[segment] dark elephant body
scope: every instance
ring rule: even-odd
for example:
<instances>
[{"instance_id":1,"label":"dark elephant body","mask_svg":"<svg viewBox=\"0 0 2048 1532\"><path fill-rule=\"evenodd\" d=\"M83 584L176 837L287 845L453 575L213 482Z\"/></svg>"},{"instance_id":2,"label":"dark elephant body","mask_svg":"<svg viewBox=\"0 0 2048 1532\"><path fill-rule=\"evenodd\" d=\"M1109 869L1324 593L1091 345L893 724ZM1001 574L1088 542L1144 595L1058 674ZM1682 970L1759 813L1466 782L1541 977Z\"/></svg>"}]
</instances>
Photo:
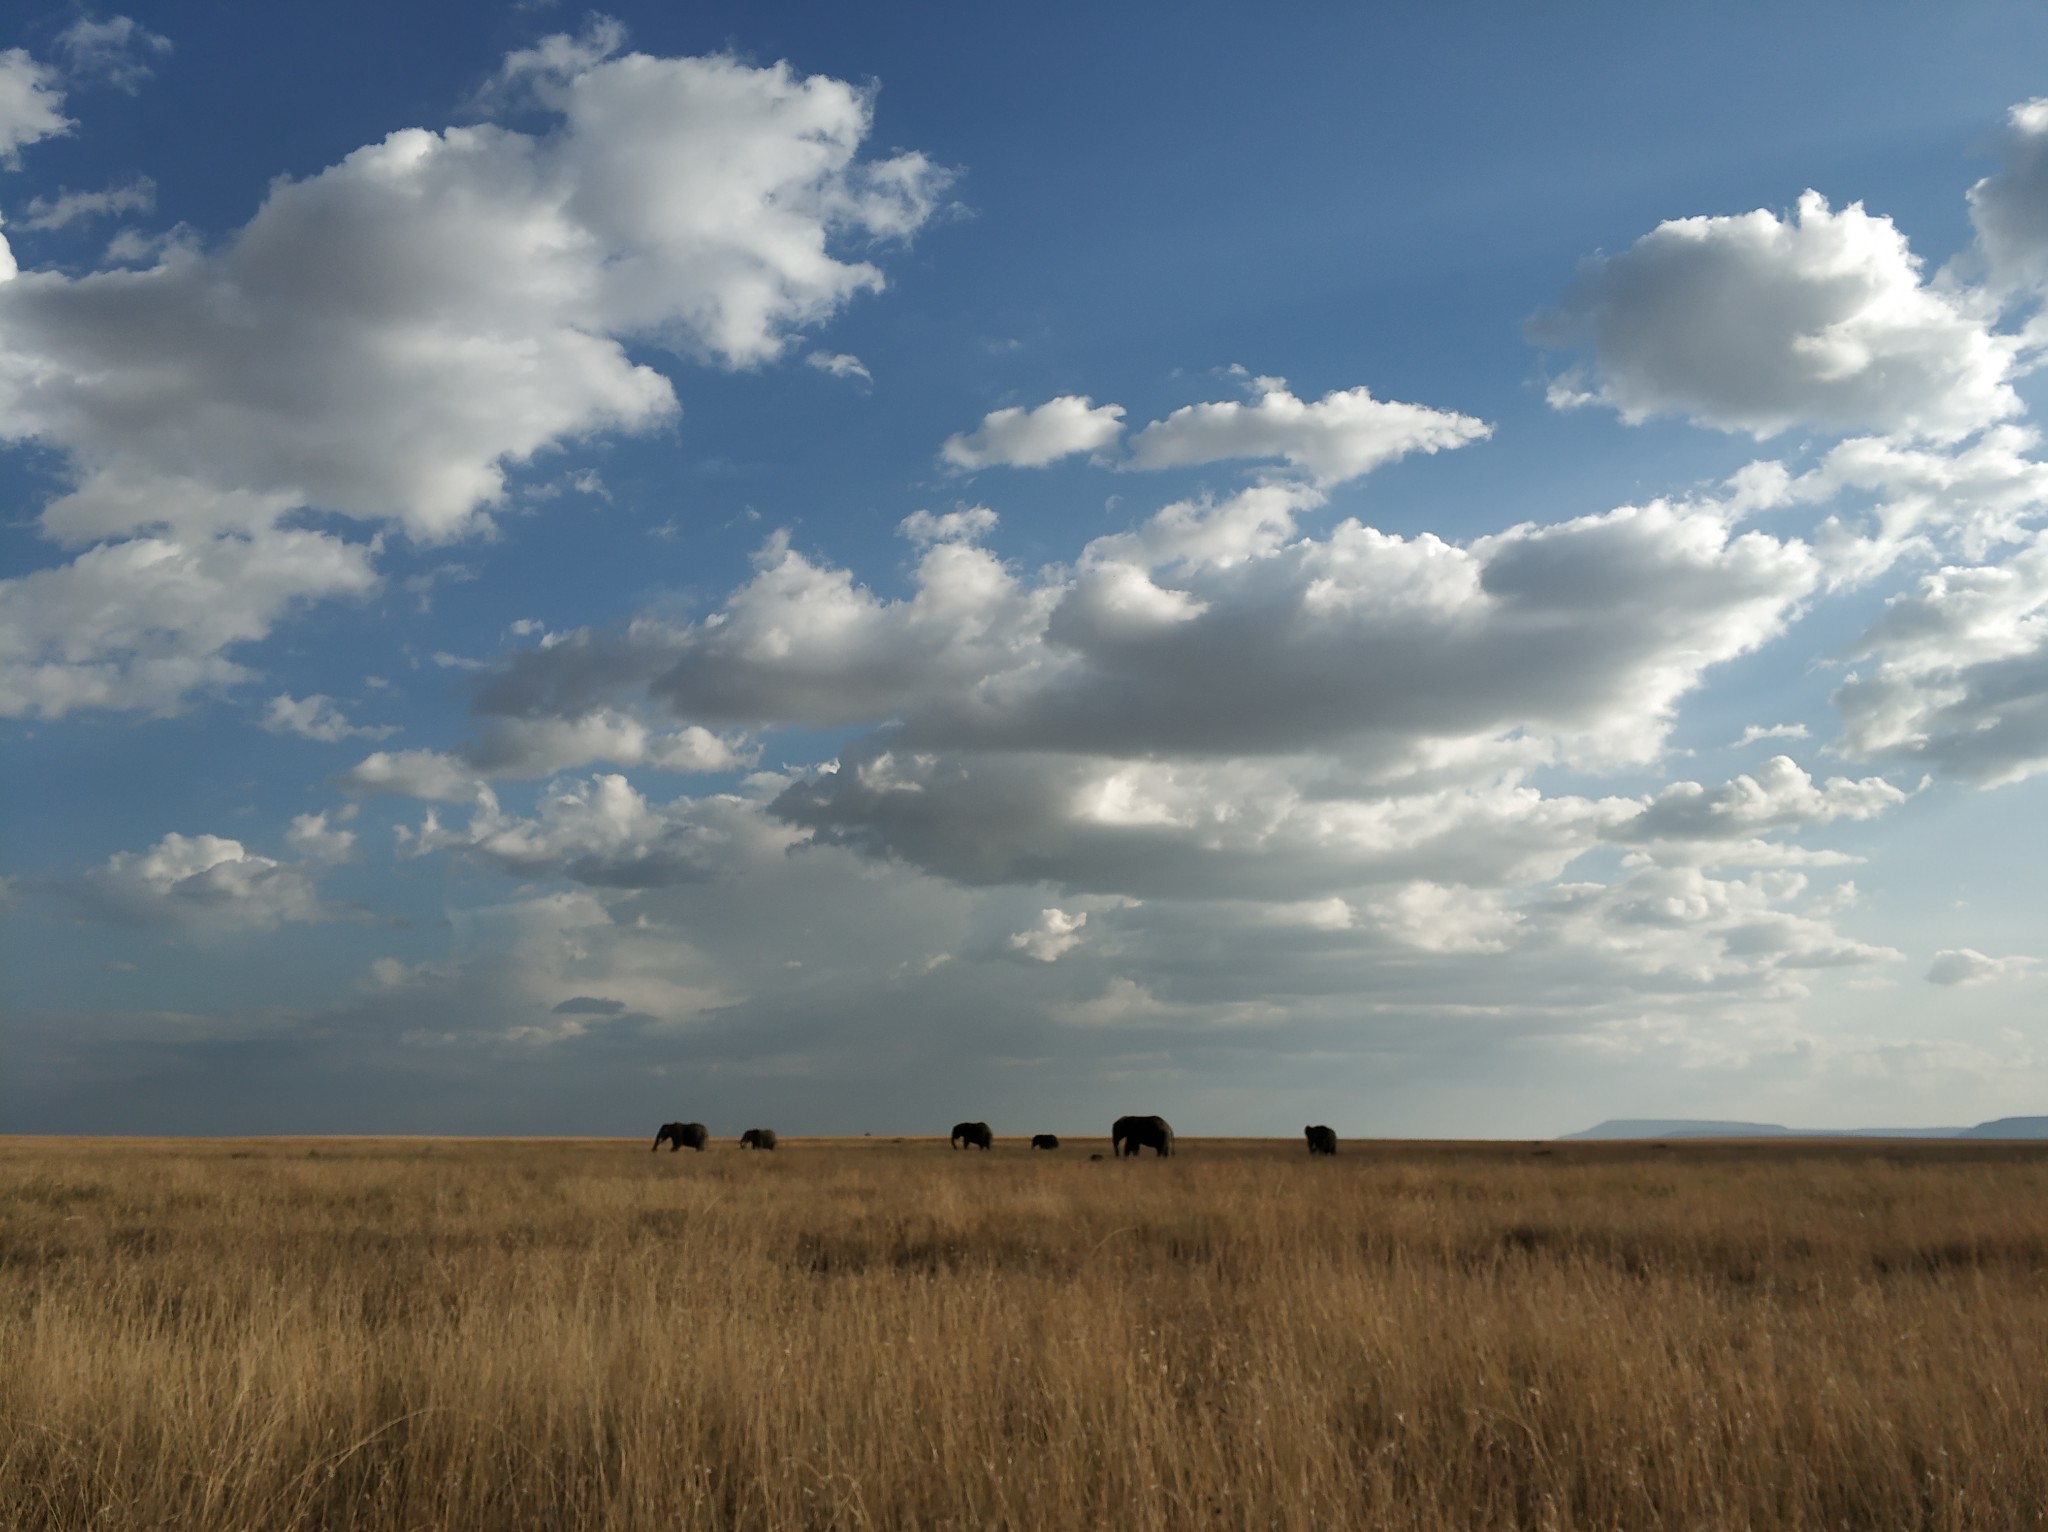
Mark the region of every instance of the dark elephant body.
<instances>
[{"instance_id":1,"label":"dark elephant body","mask_svg":"<svg viewBox=\"0 0 2048 1532\"><path fill-rule=\"evenodd\" d=\"M739 1148L773 1150L777 1147L777 1136L774 1130L762 1128L747 1129L739 1138Z\"/></svg>"},{"instance_id":2,"label":"dark elephant body","mask_svg":"<svg viewBox=\"0 0 2048 1532\"><path fill-rule=\"evenodd\" d=\"M1325 1125L1315 1125L1304 1128L1308 1150L1311 1155L1334 1155L1337 1151L1337 1137L1333 1129Z\"/></svg>"},{"instance_id":3,"label":"dark elephant body","mask_svg":"<svg viewBox=\"0 0 2048 1532\"><path fill-rule=\"evenodd\" d=\"M1030 1147L1035 1150L1040 1149L1055 1150L1060 1147L1058 1136L1051 1134L1035 1134L1030 1141Z\"/></svg>"},{"instance_id":4,"label":"dark elephant body","mask_svg":"<svg viewBox=\"0 0 2048 1532\"><path fill-rule=\"evenodd\" d=\"M1175 1153L1173 1129L1162 1116L1121 1116L1115 1122L1112 1133L1113 1151L1120 1156L1137 1156L1143 1148L1151 1147L1161 1158Z\"/></svg>"},{"instance_id":5,"label":"dark elephant body","mask_svg":"<svg viewBox=\"0 0 2048 1532\"><path fill-rule=\"evenodd\" d=\"M662 1125L655 1138L652 1148L658 1150L664 1142L668 1142L672 1153L685 1146L701 1152L706 1146L709 1139L708 1129L701 1123L670 1122Z\"/></svg>"},{"instance_id":6,"label":"dark elephant body","mask_svg":"<svg viewBox=\"0 0 2048 1532\"><path fill-rule=\"evenodd\" d=\"M986 1151L992 1148L992 1131L986 1122L963 1122L955 1125L951 1135L952 1148L976 1147Z\"/></svg>"}]
</instances>

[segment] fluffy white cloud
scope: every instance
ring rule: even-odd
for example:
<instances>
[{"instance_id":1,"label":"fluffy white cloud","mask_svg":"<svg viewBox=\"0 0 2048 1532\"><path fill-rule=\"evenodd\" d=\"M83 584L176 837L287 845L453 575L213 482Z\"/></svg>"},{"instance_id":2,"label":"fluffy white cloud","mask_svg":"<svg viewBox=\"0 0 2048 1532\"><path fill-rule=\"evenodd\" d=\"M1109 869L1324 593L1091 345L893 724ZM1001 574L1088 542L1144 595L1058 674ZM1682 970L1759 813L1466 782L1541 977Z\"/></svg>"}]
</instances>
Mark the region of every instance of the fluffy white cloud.
<instances>
[{"instance_id":1,"label":"fluffy white cloud","mask_svg":"<svg viewBox=\"0 0 2048 1532\"><path fill-rule=\"evenodd\" d=\"M1011 935L1007 940L1007 948L1039 962L1052 963L1084 941L1081 931L1089 918L1085 911L1069 912L1056 907L1050 907L1041 911L1038 918L1031 927Z\"/></svg>"},{"instance_id":2,"label":"fluffy white cloud","mask_svg":"<svg viewBox=\"0 0 2048 1532\"><path fill-rule=\"evenodd\" d=\"M389 793L432 801L465 801L475 798L483 783L478 773L445 753L421 749L375 752L335 779L332 785L351 794Z\"/></svg>"},{"instance_id":3,"label":"fluffy white cloud","mask_svg":"<svg viewBox=\"0 0 2048 1532\"><path fill-rule=\"evenodd\" d=\"M253 853L238 841L207 834L189 837L172 832L147 851L118 853L67 890L78 904L96 918L145 925L164 925L201 932L271 929L280 923L328 919L311 881L300 868Z\"/></svg>"},{"instance_id":4,"label":"fluffy white cloud","mask_svg":"<svg viewBox=\"0 0 2048 1532\"><path fill-rule=\"evenodd\" d=\"M1258 398L1251 404L1229 401L1188 405L1145 427L1133 440L1127 466L1138 469L1161 469L1235 459L1279 459L1325 486L1341 483L1414 451L1433 453L1487 438L1492 428L1476 418L1401 402L1376 400L1365 386L1330 393L1310 404L1288 391L1282 378L1258 378Z\"/></svg>"},{"instance_id":5,"label":"fluffy white cloud","mask_svg":"<svg viewBox=\"0 0 2048 1532\"><path fill-rule=\"evenodd\" d=\"M2010 108L2001 146L2004 163L2000 170L1974 184L1969 194L1971 213L1991 282L2001 288L2039 285L2048 275L2048 98L2036 98Z\"/></svg>"},{"instance_id":6,"label":"fluffy white cloud","mask_svg":"<svg viewBox=\"0 0 2048 1532\"><path fill-rule=\"evenodd\" d=\"M1640 813L1608 830L1609 838L1622 843L1703 843L1711 855L1716 843L1745 840L1766 833L1841 819L1868 820L1904 802L1908 794L1878 776L1859 780L1835 777L1819 785L1790 758L1779 754L1766 762L1753 774L1741 774L1714 790L1690 781L1676 782L1656 795Z\"/></svg>"},{"instance_id":7,"label":"fluffy white cloud","mask_svg":"<svg viewBox=\"0 0 2048 1532\"><path fill-rule=\"evenodd\" d=\"M17 167L19 149L68 131L73 124L62 113L64 96L55 71L18 47L0 51L0 166ZM0 278L12 273L12 262L0 240Z\"/></svg>"},{"instance_id":8,"label":"fluffy white cloud","mask_svg":"<svg viewBox=\"0 0 2048 1532\"><path fill-rule=\"evenodd\" d=\"M312 864L338 864L353 860L357 838L355 832L330 826L327 811L295 816L286 832L285 843L305 861ZM352 817L353 806L343 816Z\"/></svg>"},{"instance_id":9,"label":"fluffy white cloud","mask_svg":"<svg viewBox=\"0 0 2048 1532\"><path fill-rule=\"evenodd\" d=\"M254 677L223 653L231 646L262 637L287 612L304 600L366 596L377 584L368 548L298 528L273 530L187 541L168 537L140 537L90 548L67 564L0 582L0 716L58 715L83 707L171 711L196 688L230 686Z\"/></svg>"},{"instance_id":10,"label":"fluffy white cloud","mask_svg":"<svg viewBox=\"0 0 2048 1532\"><path fill-rule=\"evenodd\" d=\"M273 697L260 724L268 731L332 743L349 737L384 738L396 731L394 726L353 726L332 698L319 693L299 700L284 692Z\"/></svg>"},{"instance_id":11,"label":"fluffy white cloud","mask_svg":"<svg viewBox=\"0 0 2048 1532\"><path fill-rule=\"evenodd\" d=\"M751 811L748 799L733 795L678 799L667 805L653 805L622 775L607 774L550 788L531 818L505 814L487 790L461 829L444 828L431 809L411 845L413 855L452 850L519 876L554 876L601 888L657 888L702 881L738 861L760 858L764 844L785 851L799 838L795 831Z\"/></svg>"},{"instance_id":12,"label":"fluffy white cloud","mask_svg":"<svg viewBox=\"0 0 2048 1532\"><path fill-rule=\"evenodd\" d=\"M999 522L998 514L986 506L973 506L935 515L928 510L919 509L898 523L899 533L920 546L940 542L974 542L992 533Z\"/></svg>"},{"instance_id":13,"label":"fluffy white cloud","mask_svg":"<svg viewBox=\"0 0 2048 1532\"><path fill-rule=\"evenodd\" d=\"M150 687L126 676L167 649L183 656L198 679L234 679L222 649L267 631L285 600L334 594L333 575L296 564L310 538L366 580L371 549L277 529L278 518L304 505L400 527L423 542L471 533L503 495L508 471L548 445L602 431L645 429L677 412L669 381L625 351L628 336L736 367L766 362L853 296L883 284L873 263L834 256L836 242L908 236L926 218L945 177L915 153L866 162L858 154L872 116L869 95L842 82L717 58L608 57L603 34L583 45L565 39L508 60L501 88L554 114L553 131L536 136L493 125L398 132L306 180L275 183L254 219L216 252L175 245L148 269L24 273L0 286L0 436L52 447L68 463L72 488L43 511L44 533L65 544L101 543L67 569L0 584L0 621L17 639L0 663L44 674L0 689L10 711L175 702L162 665ZM156 623L139 639L117 614L166 604L159 587L186 566L220 561L231 541L270 601L223 600L224 615ZM123 589L86 610L51 600L51 585L80 581L87 563Z\"/></svg>"},{"instance_id":14,"label":"fluffy white cloud","mask_svg":"<svg viewBox=\"0 0 2048 1532\"><path fill-rule=\"evenodd\" d=\"M1916 592L1895 597L1853 650L1854 658L1876 661L1874 672L1852 671L1833 695L1845 728L1834 749L1850 757L1903 759L1931 764L1986 787L2020 780L2048 767L2048 534L2039 534L2004 564L1948 567L1922 577Z\"/></svg>"},{"instance_id":15,"label":"fluffy white cloud","mask_svg":"<svg viewBox=\"0 0 2048 1532\"><path fill-rule=\"evenodd\" d=\"M1976 986L2005 978L2026 976L2038 966L2038 960L2025 956L1991 957L1972 948L1938 950L1924 976L1927 982L1943 986Z\"/></svg>"},{"instance_id":16,"label":"fluffy white cloud","mask_svg":"<svg viewBox=\"0 0 2048 1532\"><path fill-rule=\"evenodd\" d=\"M1123 407L1112 403L1096 407L1088 396L1059 396L1035 408L1011 407L990 412L973 432L953 435L942 445L941 458L957 470L970 471L992 466L1040 467L1073 454L1102 451L1116 442L1122 431Z\"/></svg>"},{"instance_id":17,"label":"fluffy white cloud","mask_svg":"<svg viewBox=\"0 0 2048 1532\"><path fill-rule=\"evenodd\" d=\"M1841 431L1875 430L1950 443L2020 410L2010 383L2019 342L1991 330L1989 308L1960 289L1923 281L1920 263L1889 219L1868 214L1859 203L1834 212L1819 194L1808 191L1788 219L1764 210L1733 216L1668 220L1621 254L1589 260L1558 306L1530 320L1530 336L1547 345L1591 347L1591 384L1568 379L1551 392L1558 405L1599 400L1633 423L1665 412L1762 438L1802 425Z\"/></svg>"}]
</instances>

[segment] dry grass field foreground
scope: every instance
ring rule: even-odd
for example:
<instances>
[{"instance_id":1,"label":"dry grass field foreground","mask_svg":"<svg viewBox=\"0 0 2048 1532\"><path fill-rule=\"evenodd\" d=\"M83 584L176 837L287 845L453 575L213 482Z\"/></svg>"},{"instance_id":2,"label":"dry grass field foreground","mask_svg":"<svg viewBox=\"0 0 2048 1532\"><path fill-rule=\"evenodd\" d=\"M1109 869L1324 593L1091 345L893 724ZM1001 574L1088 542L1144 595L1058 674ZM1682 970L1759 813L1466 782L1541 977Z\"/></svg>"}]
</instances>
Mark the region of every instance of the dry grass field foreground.
<instances>
[{"instance_id":1,"label":"dry grass field foreground","mask_svg":"<svg viewBox=\"0 0 2048 1532\"><path fill-rule=\"evenodd\" d=\"M1099 1140L1036 1155L1007 1139L991 1153L951 1152L942 1140L796 1141L775 1152L648 1153L644 1141L0 1141L0 1522L11 1528L660 1528L664 1530L801 1528L1939 1528L2039 1526L2048 1498L2048 1152L1974 1144L1360 1145L1312 1162L1299 1143L1188 1142L1175 1160L1091 1161Z\"/></svg>"}]
</instances>

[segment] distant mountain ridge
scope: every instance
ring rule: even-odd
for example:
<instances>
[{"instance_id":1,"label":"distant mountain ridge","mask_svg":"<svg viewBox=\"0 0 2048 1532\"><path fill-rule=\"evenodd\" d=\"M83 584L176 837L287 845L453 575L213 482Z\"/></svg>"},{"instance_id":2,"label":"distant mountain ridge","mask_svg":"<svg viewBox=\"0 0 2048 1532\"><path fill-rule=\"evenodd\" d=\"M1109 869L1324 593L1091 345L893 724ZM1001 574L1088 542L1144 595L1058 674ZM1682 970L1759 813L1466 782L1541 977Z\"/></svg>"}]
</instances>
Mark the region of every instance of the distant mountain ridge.
<instances>
[{"instance_id":1,"label":"distant mountain ridge","mask_svg":"<svg viewBox=\"0 0 2048 1532\"><path fill-rule=\"evenodd\" d=\"M2009 1140L2048 1140L2048 1116L2004 1117L1967 1127L1816 1129L1794 1128L1776 1124L1710 1120L1670 1119L1611 1119L1584 1131L1561 1136L1567 1140L1800 1137L1856 1137Z\"/></svg>"}]
</instances>

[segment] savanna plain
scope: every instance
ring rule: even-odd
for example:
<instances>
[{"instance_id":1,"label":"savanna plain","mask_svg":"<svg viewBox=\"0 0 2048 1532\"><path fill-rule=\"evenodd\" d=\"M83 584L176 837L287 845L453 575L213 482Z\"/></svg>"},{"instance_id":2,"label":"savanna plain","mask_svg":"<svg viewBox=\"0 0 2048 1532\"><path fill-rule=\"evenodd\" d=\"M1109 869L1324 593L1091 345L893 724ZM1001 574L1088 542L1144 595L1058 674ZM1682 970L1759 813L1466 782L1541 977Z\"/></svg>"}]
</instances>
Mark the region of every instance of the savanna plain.
<instances>
[{"instance_id":1,"label":"savanna plain","mask_svg":"<svg viewBox=\"0 0 2048 1532\"><path fill-rule=\"evenodd\" d=\"M488 1529L1389 1528L1975 1528L2041 1526L2048 1504L2048 1153L2035 1146L1837 1141L1787 1144L1346 1144L1337 1158L1310 1160L1301 1141L1185 1141L1174 1159L1090 1160L1105 1142L953 1152L943 1140L803 1140L750 1154L724 1139L702 1154L618 1141L0 1139L0 1523L10 1528Z\"/></svg>"}]
</instances>

